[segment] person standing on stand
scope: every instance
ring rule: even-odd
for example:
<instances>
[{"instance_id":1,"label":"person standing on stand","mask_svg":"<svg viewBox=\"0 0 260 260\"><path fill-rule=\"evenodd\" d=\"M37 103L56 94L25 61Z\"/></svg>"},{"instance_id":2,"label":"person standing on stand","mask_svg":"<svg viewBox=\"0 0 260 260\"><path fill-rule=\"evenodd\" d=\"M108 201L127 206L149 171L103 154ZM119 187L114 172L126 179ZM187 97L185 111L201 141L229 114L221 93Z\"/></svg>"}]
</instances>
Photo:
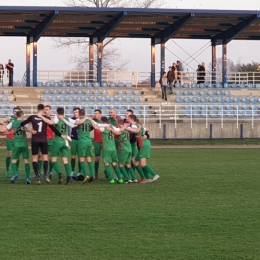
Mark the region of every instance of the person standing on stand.
<instances>
[{"instance_id":1,"label":"person standing on stand","mask_svg":"<svg viewBox=\"0 0 260 260\"><path fill-rule=\"evenodd\" d=\"M9 59L8 62L9 63L5 65L5 67L8 71L9 79L9 86L13 86L13 71L14 65L11 61L11 59Z\"/></svg>"},{"instance_id":2,"label":"person standing on stand","mask_svg":"<svg viewBox=\"0 0 260 260\"><path fill-rule=\"evenodd\" d=\"M170 95L174 94L173 93L173 89L174 77L174 73L171 66L170 68L169 66L169 71L167 72L167 76L168 86L170 91Z\"/></svg>"},{"instance_id":3,"label":"person standing on stand","mask_svg":"<svg viewBox=\"0 0 260 260\"><path fill-rule=\"evenodd\" d=\"M0 63L0 85L1 83L3 87L3 80L4 72L4 68L3 64Z\"/></svg>"},{"instance_id":4,"label":"person standing on stand","mask_svg":"<svg viewBox=\"0 0 260 260\"><path fill-rule=\"evenodd\" d=\"M166 101L167 101L167 96L166 92L167 86L167 73L165 72L163 72L163 74L159 81L160 85L161 85L162 95L162 99Z\"/></svg>"}]
</instances>

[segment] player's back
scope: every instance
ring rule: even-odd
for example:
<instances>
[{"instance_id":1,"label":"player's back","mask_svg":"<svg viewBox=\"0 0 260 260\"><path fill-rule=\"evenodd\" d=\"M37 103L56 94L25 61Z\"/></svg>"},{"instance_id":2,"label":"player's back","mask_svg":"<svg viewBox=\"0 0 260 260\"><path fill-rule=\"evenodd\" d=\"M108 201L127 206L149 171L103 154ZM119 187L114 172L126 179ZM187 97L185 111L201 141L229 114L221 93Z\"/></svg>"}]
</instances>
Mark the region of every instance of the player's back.
<instances>
[{"instance_id":1,"label":"player's back","mask_svg":"<svg viewBox=\"0 0 260 260\"><path fill-rule=\"evenodd\" d=\"M63 135L68 135L69 131L69 127L62 121L58 119L54 119L58 121L55 122L55 126L58 131ZM59 142L64 142L66 141L62 138L56 135L55 134L54 141ZM66 117L64 118L68 121L70 120Z\"/></svg>"},{"instance_id":2,"label":"player's back","mask_svg":"<svg viewBox=\"0 0 260 260\"><path fill-rule=\"evenodd\" d=\"M120 150L130 151L129 152L132 150L130 140L130 135L129 131L125 130L118 136L119 145L118 148Z\"/></svg>"},{"instance_id":3,"label":"player's back","mask_svg":"<svg viewBox=\"0 0 260 260\"><path fill-rule=\"evenodd\" d=\"M93 129L92 124L90 121L91 120L86 120L83 124L79 125L78 126L77 128L78 132L78 136L79 140L89 140L87 141L91 140L90 133Z\"/></svg>"},{"instance_id":4,"label":"player's back","mask_svg":"<svg viewBox=\"0 0 260 260\"><path fill-rule=\"evenodd\" d=\"M103 133L102 131L103 146L103 150L112 151L116 151L116 148L114 140L114 134L110 131L106 129L104 129Z\"/></svg>"},{"instance_id":5,"label":"player's back","mask_svg":"<svg viewBox=\"0 0 260 260\"><path fill-rule=\"evenodd\" d=\"M12 122L12 129L16 131L14 135L14 145L17 146L23 146L27 144L26 133L21 127L21 122L22 124L23 120L16 120Z\"/></svg>"}]
</instances>

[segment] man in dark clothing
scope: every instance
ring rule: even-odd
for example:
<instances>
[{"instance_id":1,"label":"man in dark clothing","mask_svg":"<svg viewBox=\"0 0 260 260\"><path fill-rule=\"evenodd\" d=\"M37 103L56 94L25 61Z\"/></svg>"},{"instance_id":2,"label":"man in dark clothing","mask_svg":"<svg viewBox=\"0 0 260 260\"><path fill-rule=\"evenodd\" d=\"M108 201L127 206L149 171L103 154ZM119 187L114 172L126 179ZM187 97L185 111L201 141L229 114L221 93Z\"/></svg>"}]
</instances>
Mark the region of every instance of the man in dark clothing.
<instances>
[{"instance_id":1,"label":"man in dark clothing","mask_svg":"<svg viewBox=\"0 0 260 260\"><path fill-rule=\"evenodd\" d=\"M181 68L181 62L178 60L177 59L176 66L177 74L177 78L176 83L181 83L181 75L180 68L181 70L180 66Z\"/></svg>"},{"instance_id":2,"label":"man in dark clothing","mask_svg":"<svg viewBox=\"0 0 260 260\"><path fill-rule=\"evenodd\" d=\"M0 62L0 85L2 82L2 87L3 85L3 81L4 71L4 67Z\"/></svg>"},{"instance_id":3,"label":"man in dark clothing","mask_svg":"<svg viewBox=\"0 0 260 260\"><path fill-rule=\"evenodd\" d=\"M198 74L198 78L197 76L198 81L197 84L204 83L205 83L205 74L206 76L205 69L205 64L203 61L202 63L199 67L197 72Z\"/></svg>"},{"instance_id":4,"label":"man in dark clothing","mask_svg":"<svg viewBox=\"0 0 260 260\"><path fill-rule=\"evenodd\" d=\"M172 67L169 67L169 71L167 72L167 76L168 86L170 90L170 94L173 94L173 89L172 91L174 81L175 79L174 74L174 70L173 72Z\"/></svg>"},{"instance_id":5,"label":"man in dark clothing","mask_svg":"<svg viewBox=\"0 0 260 260\"><path fill-rule=\"evenodd\" d=\"M9 63L5 65L5 67L8 71L9 75L9 86L13 86L13 71L14 65L11 61L11 59L9 59L8 62Z\"/></svg>"}]
</instances>

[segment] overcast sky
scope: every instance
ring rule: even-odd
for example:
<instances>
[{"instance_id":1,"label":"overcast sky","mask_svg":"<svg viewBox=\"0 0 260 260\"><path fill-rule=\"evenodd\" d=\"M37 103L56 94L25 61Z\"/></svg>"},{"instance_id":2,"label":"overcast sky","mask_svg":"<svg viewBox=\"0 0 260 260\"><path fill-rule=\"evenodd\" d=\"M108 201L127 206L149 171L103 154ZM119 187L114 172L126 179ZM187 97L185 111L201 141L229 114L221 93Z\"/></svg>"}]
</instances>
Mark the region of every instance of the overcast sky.
<instances>
[{"instance_id":1,"label":"overcast sky","mask_svg":"<svg viewBox=\"0 0 260 260\"><path fill-rule=\"evenodd\" d=\"M196 69L198 63L204 62L209 63L211 59L211 48L209 44L209 40L169 40L166 44L166 65L170 65L174 61L178 59L183 61L189 58L188 54L192 54L196 52L201 48L206 45L207 48L194 60L186 67L190 70ZM150 71L150 40L144 39L119 39L116 44L120 52L122 52L124 58L130 60L127 69L132 70L136 70L141 72ZM256 0L245 1L229 0L165 0L164 7L174 8L205 9L218 9L241 10L260 10L260 1ZM52 47L53 41L49 38L41 38L38 43L38 70L69 70L75 66L69 62L70 52L66 50L57 50ZM15 80L21 80L25 70L25 46L26 38L16 37L0 37L0 44L1 48L0 57L0 63L5 64L10 57L15 65ZM259 48L259 41L233 41L228 44L228 57L234 61L240 60L243 63L254 61L260 62L260 57L256 56L255 50ZM0 0L0 5L17 6L21 5L28 6L64 6L62 0ZM158 44L156 59L157 66L156 70L159 71L160 63L160 47ZM217 46L217 56L221 57L221 46ZM184 50L179 47L180 45Z\"/></svg>"}]
</instances>

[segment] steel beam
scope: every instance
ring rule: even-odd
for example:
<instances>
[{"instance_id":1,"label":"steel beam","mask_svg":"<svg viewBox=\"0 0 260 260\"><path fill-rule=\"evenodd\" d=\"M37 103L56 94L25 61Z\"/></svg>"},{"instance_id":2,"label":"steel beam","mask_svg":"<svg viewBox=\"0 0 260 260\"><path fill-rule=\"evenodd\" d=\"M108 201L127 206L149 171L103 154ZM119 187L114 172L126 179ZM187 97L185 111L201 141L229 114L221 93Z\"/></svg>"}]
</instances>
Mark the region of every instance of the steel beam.
<instances>
[{"instance_id":1,"label":"steel beam","mask_svg":"<svg viewBox=\"0 0 260 260\"><path fill-rule=\"evenodd\" d=\"M26 47L26 87L30 87L30 44L27 40Z\"/></svg>"},{"instance_id":2,"label":"steel beam","mask_svg":"<svg viewBox=\"0 0 260 260\"><path fill-rule=\"evenodd\" d=\"M94 48L93 39L90 38L89 45L89 81L92 82L93 82L93 78L94 62Z\"/></svg>"},{"instance_id":3,"label":"steel beam","mask_svg":"<svg viewBox=\"0 0 260 260\"><path fill-rule=\"evenodd\" d=\"M152 42L155 44L165 43L166 42L175 34L189 22L195 15L194 13L190 13L188 14L176 22L169 26L165 29L158 33L154 36L152 38Z\"/></svg>"},{"instance_id":4,"label":"steel beam","mask_svg":"<svg viewBox=\"0 0 260 260\"><path fill-rule=\"evenodd\" d=\"M37 42L33 42L33 86L36 87L37 87Z\"/></svg>"},{"instance_id":5,"label":"steel beam","mask_svg":"<svg viewBox=\"0 0 260 260\"><path fill-rule=\"evenodd\" d=\"M165 70L165 43L162 43L161 46L161 76L162 76Z\"/></svg>"},{"instance_id":6,"label":"steel beam","mask_svg":"<svg viewBox=\"0 0 260 260\"><path fill-rule=\"evenodd\" d=\"M113 31L116 26L126 17L128 13L126 11L122 11L124 12L121 12L115 17L106 24L103 26L98 30L94 32L92 36L93 40L93 43L99 43L103 42L106 37L108 36L111 31Z\"/></svg>"},{"instance_id":7,"label":"steel beam","mask_svg":"<svg viewBox=\"0 0 260 260\"><path fill-rule=\"evenodd\" d=\"M102 43L98 43L97 58L97 62L98 60L97 65L98 65L97 72L98 75L97 76L98 81L101 85L102 81L102 64L103 48L103 43L101 42Z\"/></svg>"},{"instance_id":8,"label":"steel beam","mask_svg":"<svg viewBox=\"0 0 260 260\"><path fill-rule=\"evenodd\" d=\"M154 88L155 88L155 60L156 48L155 44L151 44L151 87Z\"/></svg>"},{"instance_id":9,"label":"steel beam","mask_svg":"<svg viewBox=\"0 0 260 260\"><path fill-rule=\"evenodd\" d=\"M222 47L222 80L223 84L227 83L227 44L223 44Z\"/></svg>"},{"instance_id":10,"label":"steel beam","mask_svg":"<svg viewBox=\"0 0 260 260\"><path fill-rule=\"evenodd\" d=\"M216 84L216 43L214 42L212 42L211 46L212 44L212 83L215 84Z\"/></svg>"},{"instance_id":11,"label":"steel beam","mask_svg":"<svg viewBox=\"0 0 260 260\"><path fill-rule=\"evenodd\" d=\"M217 45L226 44L228 43L242 31L249 27L254 21L260 18L260 14L257 14L253 15L247 19L239 23L235 26L233 26L225 31L224 31L212 38L212 40L214 43L215 41Z\"/></svg>"},{"instance_id":12,"label":"steel beam","mask_svg":"<svg viewBox=\"0 0 260 260\"><path fill-rule=\"evenodd\" d=\"M59 13L59 11L53 11L50 15L43 20L38 26L29 33L28 37L30 38L30 42L37 42L40 38L45 32L50 24L51 24L53 20L55 20Z\"/></svg>"}]
</instances>

